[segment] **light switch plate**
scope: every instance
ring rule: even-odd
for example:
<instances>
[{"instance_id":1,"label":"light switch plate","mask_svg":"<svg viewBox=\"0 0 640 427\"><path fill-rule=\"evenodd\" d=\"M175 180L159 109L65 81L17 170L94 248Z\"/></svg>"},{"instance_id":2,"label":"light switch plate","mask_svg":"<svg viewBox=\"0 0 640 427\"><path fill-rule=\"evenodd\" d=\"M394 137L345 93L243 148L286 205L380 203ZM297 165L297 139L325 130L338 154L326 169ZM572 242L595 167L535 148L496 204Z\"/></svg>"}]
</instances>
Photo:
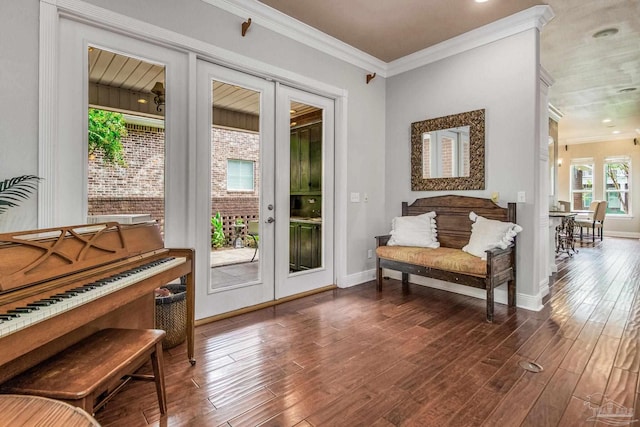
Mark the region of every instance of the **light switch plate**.
<instances>
[{"instance_id":1,"label":"light switch plate","mask_svg":"<svg viewBox=\"0 0 640 427\"><path fill-rule=\"evenodd\" d=\"M517 194L517 202L520 203L526 203L526 195L525 191L519 191Z\"/></svg>"},{"instance_id":2,"label":"light switch plate","mask_svg":"<svg viewBox=\"0 0 640 427\"><path fill-rule=\"evenodd\" d=\"M350 201L354 203L359 203L360 201L360 193L358 192L352 192L350 196Z\"/></svg>"}]
</instances>

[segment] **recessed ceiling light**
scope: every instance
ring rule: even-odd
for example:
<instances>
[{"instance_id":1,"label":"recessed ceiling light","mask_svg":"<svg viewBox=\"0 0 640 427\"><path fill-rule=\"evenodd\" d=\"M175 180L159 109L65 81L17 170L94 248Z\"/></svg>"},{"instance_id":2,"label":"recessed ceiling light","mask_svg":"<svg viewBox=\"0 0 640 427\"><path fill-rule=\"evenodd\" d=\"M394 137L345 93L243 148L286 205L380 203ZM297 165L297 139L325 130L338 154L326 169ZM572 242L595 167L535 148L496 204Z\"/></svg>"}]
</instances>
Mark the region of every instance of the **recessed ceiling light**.
<instances>
[{"instance_id":1,"label":"recessed ceiling light","mask_svg":"<svg viewBox=\"0 0 640 427\"><path fill-rule=\"evenodd\" d=\"M596 32L593 35L594 38L601 38L608 37L614 35L618 33L618 29L616 28L608 28Z\"/></svg>"},{"instance_id":2,"label":"recessed ceiling light","mask_svg":"<svg viewBox=\"0 0 640 427\"><path fill-rule=\"evenodd\" d=\"M483 3L489 1L487 0L475 0L476 3Z\"/></svg>"},{"instance_id":3,"label":"recessed ceiling light","mask_svg":"<svg viewBox=\"0 0 640 427\"><path fill-rule=\"evenodd\" d=\"M620 93L627 93L632 92L637 90L637 88L635 87L627 87L629 88L624 88L617 91Z\"/></svg>"},{"instance_id":4,"label":"recessed ceiling light","mask_svg":"<svg viewBox=\"0 0 640 427\"><path fill-rule=\"evenodd\" d=\"M602 122L603 123L610 123L612 120L609 118L605 118L607 119L603 119Z\"/></svg>"},{"instance_id":5,"label":"recessed ceiling light","mask_svg":"<svg viewBox=\"0 0 640 427\"><path fill-rule=\"evenodd\" d=\"M616 130L612 131L612 134L619 134L622 132L619 130Z\"/></svg>"},{"instance_id":6,"label":"recessed ceiling light","mask_svg":"<svg viewBox=\"0 0 640 427\"><path fill-rule=\"evenodd\" d=\"M137 98L137 102L141 104L145 104L149 101L143 98L139 98L138 100Z\"/></svg>"}]
</instances>

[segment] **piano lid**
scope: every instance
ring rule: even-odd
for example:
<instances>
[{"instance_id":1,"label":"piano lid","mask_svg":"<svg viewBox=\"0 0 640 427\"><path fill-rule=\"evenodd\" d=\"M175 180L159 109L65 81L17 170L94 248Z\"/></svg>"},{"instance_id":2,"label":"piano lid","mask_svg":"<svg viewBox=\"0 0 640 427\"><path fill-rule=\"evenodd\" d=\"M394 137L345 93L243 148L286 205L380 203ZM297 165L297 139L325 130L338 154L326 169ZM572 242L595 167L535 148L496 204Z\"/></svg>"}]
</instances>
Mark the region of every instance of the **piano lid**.
<instances>
[{"instance_id":1,"label":"piano lid","mask_svg":"<svg viewBox=\"0 0 640 427\"><path fill-rule=\"evenodd\" d=\"M0 293L42 282L103 265L165 247L157 223L149 223L130 225L122 225L115 222L108 223L70 226L28 231L0 234Z\"/></svg>"}]
</instances>

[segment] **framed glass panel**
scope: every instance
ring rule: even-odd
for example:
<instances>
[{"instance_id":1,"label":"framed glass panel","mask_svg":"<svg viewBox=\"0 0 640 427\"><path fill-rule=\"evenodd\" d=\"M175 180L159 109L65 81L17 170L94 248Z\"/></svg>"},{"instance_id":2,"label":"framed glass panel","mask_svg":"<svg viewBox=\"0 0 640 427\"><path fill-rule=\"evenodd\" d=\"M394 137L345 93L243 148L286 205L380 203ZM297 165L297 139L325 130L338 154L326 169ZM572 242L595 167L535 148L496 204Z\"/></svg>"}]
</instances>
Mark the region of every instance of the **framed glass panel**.
<instances>
[{"instance_id":1,"label":"framed glass panel","mask_svg":"<svg viewBox=\"0 0 640 427\"><path fill-rule=\"evenodd\" d=\"M631 161L627 158L621 159L606 159L604 166L604 177L605 199L608 203L606 213L616 215L626 215L630 214L629 210L631 206L629 202L630 192L630 177Z\"/></svg>"},{"instance_id":2,"label":"framed glass panel","mask_svg":"<svg viewBox=\"0 0 640 427\"><path fill-rule=\"evenodd\" d=\"M594 200L593 189L593 171L594 169L592 160L584 160L580 161L573 161L571 167L571 206L572 210L588 210L591 202Z\"/></svg>"}]
</instances>

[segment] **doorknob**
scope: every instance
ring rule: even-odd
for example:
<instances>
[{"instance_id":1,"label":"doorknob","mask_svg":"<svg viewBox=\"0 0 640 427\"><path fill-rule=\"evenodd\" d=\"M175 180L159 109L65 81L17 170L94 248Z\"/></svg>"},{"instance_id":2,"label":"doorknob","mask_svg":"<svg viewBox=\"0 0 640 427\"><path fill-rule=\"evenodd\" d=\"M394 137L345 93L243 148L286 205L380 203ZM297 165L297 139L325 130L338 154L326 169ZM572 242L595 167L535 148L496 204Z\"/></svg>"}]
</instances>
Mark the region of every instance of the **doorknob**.
<instances>
[{"instance_id":1,"label":"doorknob","mask_svg":"<svg viewBox=\"0 0 640 427\"><path fill-rule=\"evenodd\" d=\"M264 222L267 223L271 223L275 222L275 219L272 217L268 217L266 221Z\"/></svg>"}]
</instances>

